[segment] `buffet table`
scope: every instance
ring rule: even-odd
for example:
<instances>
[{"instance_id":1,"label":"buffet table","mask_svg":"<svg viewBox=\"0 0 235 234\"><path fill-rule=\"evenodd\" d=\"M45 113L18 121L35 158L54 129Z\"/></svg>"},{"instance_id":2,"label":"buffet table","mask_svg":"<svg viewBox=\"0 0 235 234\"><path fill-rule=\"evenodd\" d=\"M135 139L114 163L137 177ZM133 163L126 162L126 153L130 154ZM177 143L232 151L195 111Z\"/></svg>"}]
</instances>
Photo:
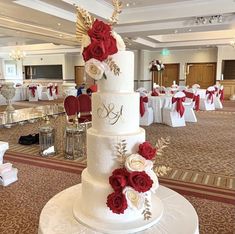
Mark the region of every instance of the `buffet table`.
<instances>
[{"instance_id":1,"label":"buffet table","mask_svg":"<svg viewBox=\"0 0 235 234\"><path fill-rule=\"evenodd\" d=\"M192 205L182 196L174 191L163 186L160 186L155 195L162 200L164 206L164 210L163 215L159 222L150 228L140 232L138 233L140 234L199 234L199 226L198 217L196 212ZM73 215L73 205L81 188L81 184L78 184L63 191L54 196L45 206L42 211L40 216L38 234L97 234L100 233L89 228L84 226L76 221Z\"/></svg>"}]
</instances>

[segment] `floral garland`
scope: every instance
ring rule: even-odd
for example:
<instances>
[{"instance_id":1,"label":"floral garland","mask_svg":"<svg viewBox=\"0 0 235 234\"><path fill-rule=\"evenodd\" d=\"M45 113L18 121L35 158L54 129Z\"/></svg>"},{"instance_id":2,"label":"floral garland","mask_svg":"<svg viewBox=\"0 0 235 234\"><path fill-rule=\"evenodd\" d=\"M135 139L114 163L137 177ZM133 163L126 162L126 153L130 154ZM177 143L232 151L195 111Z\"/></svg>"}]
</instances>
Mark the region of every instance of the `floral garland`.
<instances>
[{"instance_id":1,"label":"floral garland","mask_svg":"<svg viewBox=\"0 0 235 234\"><path fill-rule=\"evenodd\" d=\"M156 71L161 71L165 69L165 67L163 63L159 60L152 60L149 65L149 69L151 72Z\"/></svg>"},{"instance_id":2,"label":"floral garland","mask_svg":"<svg viewBox=\"0 0 235 234\"><path fill-rule=\"evenodd\" d=\"M153 170L153 160L157 153L157 149L153 147L149 142L145 142L139 145L138 153L127 156L125 155L126 151L126 144L124 140L117 146L118 156L118 160L122 166L122 167L114 170L109 178L109 182L114 191L114 192L108 195L106 204L110 209L113 213L119 214L123 214L125 210L129 207L132 209L141 211L145 219L151 218L151 212L149 208L148 195L151 190L154 194L159 185L157 177Z\"/></svg>"}]
</instances>

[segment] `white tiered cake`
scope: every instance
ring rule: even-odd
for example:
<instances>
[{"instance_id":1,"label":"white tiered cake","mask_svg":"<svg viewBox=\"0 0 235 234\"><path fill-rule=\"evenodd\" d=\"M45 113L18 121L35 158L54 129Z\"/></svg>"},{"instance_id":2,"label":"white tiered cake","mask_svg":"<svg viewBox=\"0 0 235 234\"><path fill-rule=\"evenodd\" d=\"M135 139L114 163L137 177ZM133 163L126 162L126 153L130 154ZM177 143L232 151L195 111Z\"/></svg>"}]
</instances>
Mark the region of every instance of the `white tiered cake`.
<instances>
[{"instance_id":1,"label":"white tiered cake","mask_svg":"<svg viewBox=\"0 0 235 234\"><path fill-rule=\"evenodd\" d=\"M159 185L157 177L153 170L153 164L152 160L156 155L156 150L149 142L145 142L145 130L139 127L139 113L140 99L139 94L134 92L134 54L125 50L125 45L121 37L113 31L110 25L93 18L88 12L78 7L77 30L77 36L82 42L86 75L97 81L98 88L98 92L92 94L92 126L87 132L87 167L83 172L80 192L73 207L73 213L75 218L83 224L101 232L108 233L131 233L143 230L153 225L161 218L163 211L163 206L161 201L155 196L151 196L157 189ZM115 7L115 11L110 22L116 22L116 14L120 12L121 3L116 0L112 2Z\"/></svg>"},{"instance_id":2,"label":"white tiered cake","mask_svg":"<svg viewBox=\"0 0 235 234\"><path fill-rule=\"evenodd\" d=\"M102 79L98 81L98 92L92 94L92 126L87 133L87 167L82 174L82 190L78 201L74 207L74 212L76 219L91 227L104 232L119 233L127 233L139 231L147 228L157 222L160 218L163 212L161 201L155 198L152 202L155 202L157 207L153 212L153 217L145 221L142 212L144 210L133 209L128 207L123 214L114 214L106 204L108 195L114 192L108 180L115 168L120 168L120 164L117 158L117 150L115 146L120 142L125 140L127 150L126 155L137 154L139 145L145 141L145 130L139 127L139 94L133 91L134 85L134 53L127 51L121 51L112 56L113 61L119 66L121 72L117 77L111 72L107 74L107 79ZM155 190L158 186L157 176L155 177ZM148 197L150 201L151 192L148 191Z\"/></svg>"}]
</instances>

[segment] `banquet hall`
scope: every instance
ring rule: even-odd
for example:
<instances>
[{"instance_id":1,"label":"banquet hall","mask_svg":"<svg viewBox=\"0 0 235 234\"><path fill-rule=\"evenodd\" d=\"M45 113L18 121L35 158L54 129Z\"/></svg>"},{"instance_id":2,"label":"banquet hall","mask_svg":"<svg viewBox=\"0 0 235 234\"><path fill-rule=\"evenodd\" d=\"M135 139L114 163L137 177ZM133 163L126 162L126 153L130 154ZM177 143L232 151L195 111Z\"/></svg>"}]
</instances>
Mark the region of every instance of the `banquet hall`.
<instances>
[{"instance_id":1,"label":"banquet hall","mask_svg":"<svg viewBox=\"0 0 235 234\"><path fill-rule=\"evenodd\" d=\"M231 234L235 232L235 62L235 0L229 0L54 0L0 0L0 184L0 234L31 234L114 233L199 234ZM108 168L109 163L101 151L107 135L115 135L112 139L120 140L122 134L131 135L132 124L137 123L145 133L145 143L151 144L154 148L155 155L151 162L155 175L159 182L159 187L154 196L162 201L163 210L158 221L143 229L141 221L132 223L136 229L122 231L128 225L124 222L112 227L111 231L98 222L88 220L89 225L77 218L75 207L76 194L87 170L100 177L97 171L99 167ZM87 25L97 23L111 28L110 37L114 38L116 51L111 54L115 58L116 53L124 54L116 59L110 56L102 60L93 58L87 59L89 46L94 42L91 30ZM123 140L112 146L120 157L125 156L129 144ZM99 194L98 184L96 191L87 198L87 204L78 204L89 208ZM111 71L123 84L109 82ZM124 104L116 111L117 104L107 104L111 99ZM102 76L94 75L93 68L102 70ZM104 128L100 119L109 121L110 126ZM98 107L98 97L103 98L102 107ZM111 42L105 38L104 45L113 46ZM123 129L117 124L126 122ZM81 26L81 19L89 24ZM114 129L118 134L112 133L110 129ZM106 147L111 146L111 138ZM156 209L152 214L157 215Z\"/></svg>"}]
</instances>

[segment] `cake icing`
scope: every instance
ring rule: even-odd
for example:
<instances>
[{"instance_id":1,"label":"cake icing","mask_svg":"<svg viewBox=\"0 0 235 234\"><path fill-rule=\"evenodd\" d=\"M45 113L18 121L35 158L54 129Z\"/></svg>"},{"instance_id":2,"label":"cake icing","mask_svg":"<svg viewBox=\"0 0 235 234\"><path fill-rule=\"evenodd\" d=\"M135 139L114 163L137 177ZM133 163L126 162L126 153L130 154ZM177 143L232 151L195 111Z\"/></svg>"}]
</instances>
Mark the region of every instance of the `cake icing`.
<instances>
[{"instance_id":1,"label":"cake icing","mask_svg":"<svg viewBox=\"0 0 235 234\"><path fill-rule=\"evenodd\" d=\"M92 94L92 126L87 132L87 168L82 172L81 181L82 185L79 197L79 203L75 203L74 208L74 214L76 218L84 224L92 227L92 225L102 223L101 231L112 233L112 225L119 223L131 224L131 229L121 233L130 233L138 230L132 227L138 225L138 221L142 219L146 219L146 225L137 228L142 230L154 224L162 215L162 206L160 201L158 204L159 210L158 217L152 218L151 207L152 195L157 189L159 185L157 177L153 171L153 162L151 161L156 153L156 149L149 143L145 141L145 130L139 127L139 94L134 92L134 56L133 52L123 50L120 46L124 44L120 36L113 32L110 26L100 21L91 19L87 24L89 26L88 33L84 37L88 42L84 48L83 55L85 62L85 69L86 75L96 80L98 87L98 92ZM81 15L80 20L86 19L84 11L80 10ZM92 228L100 229L98 226ZM113 2L120 2L117 0Z\"/></svg>"}]
</instances>

